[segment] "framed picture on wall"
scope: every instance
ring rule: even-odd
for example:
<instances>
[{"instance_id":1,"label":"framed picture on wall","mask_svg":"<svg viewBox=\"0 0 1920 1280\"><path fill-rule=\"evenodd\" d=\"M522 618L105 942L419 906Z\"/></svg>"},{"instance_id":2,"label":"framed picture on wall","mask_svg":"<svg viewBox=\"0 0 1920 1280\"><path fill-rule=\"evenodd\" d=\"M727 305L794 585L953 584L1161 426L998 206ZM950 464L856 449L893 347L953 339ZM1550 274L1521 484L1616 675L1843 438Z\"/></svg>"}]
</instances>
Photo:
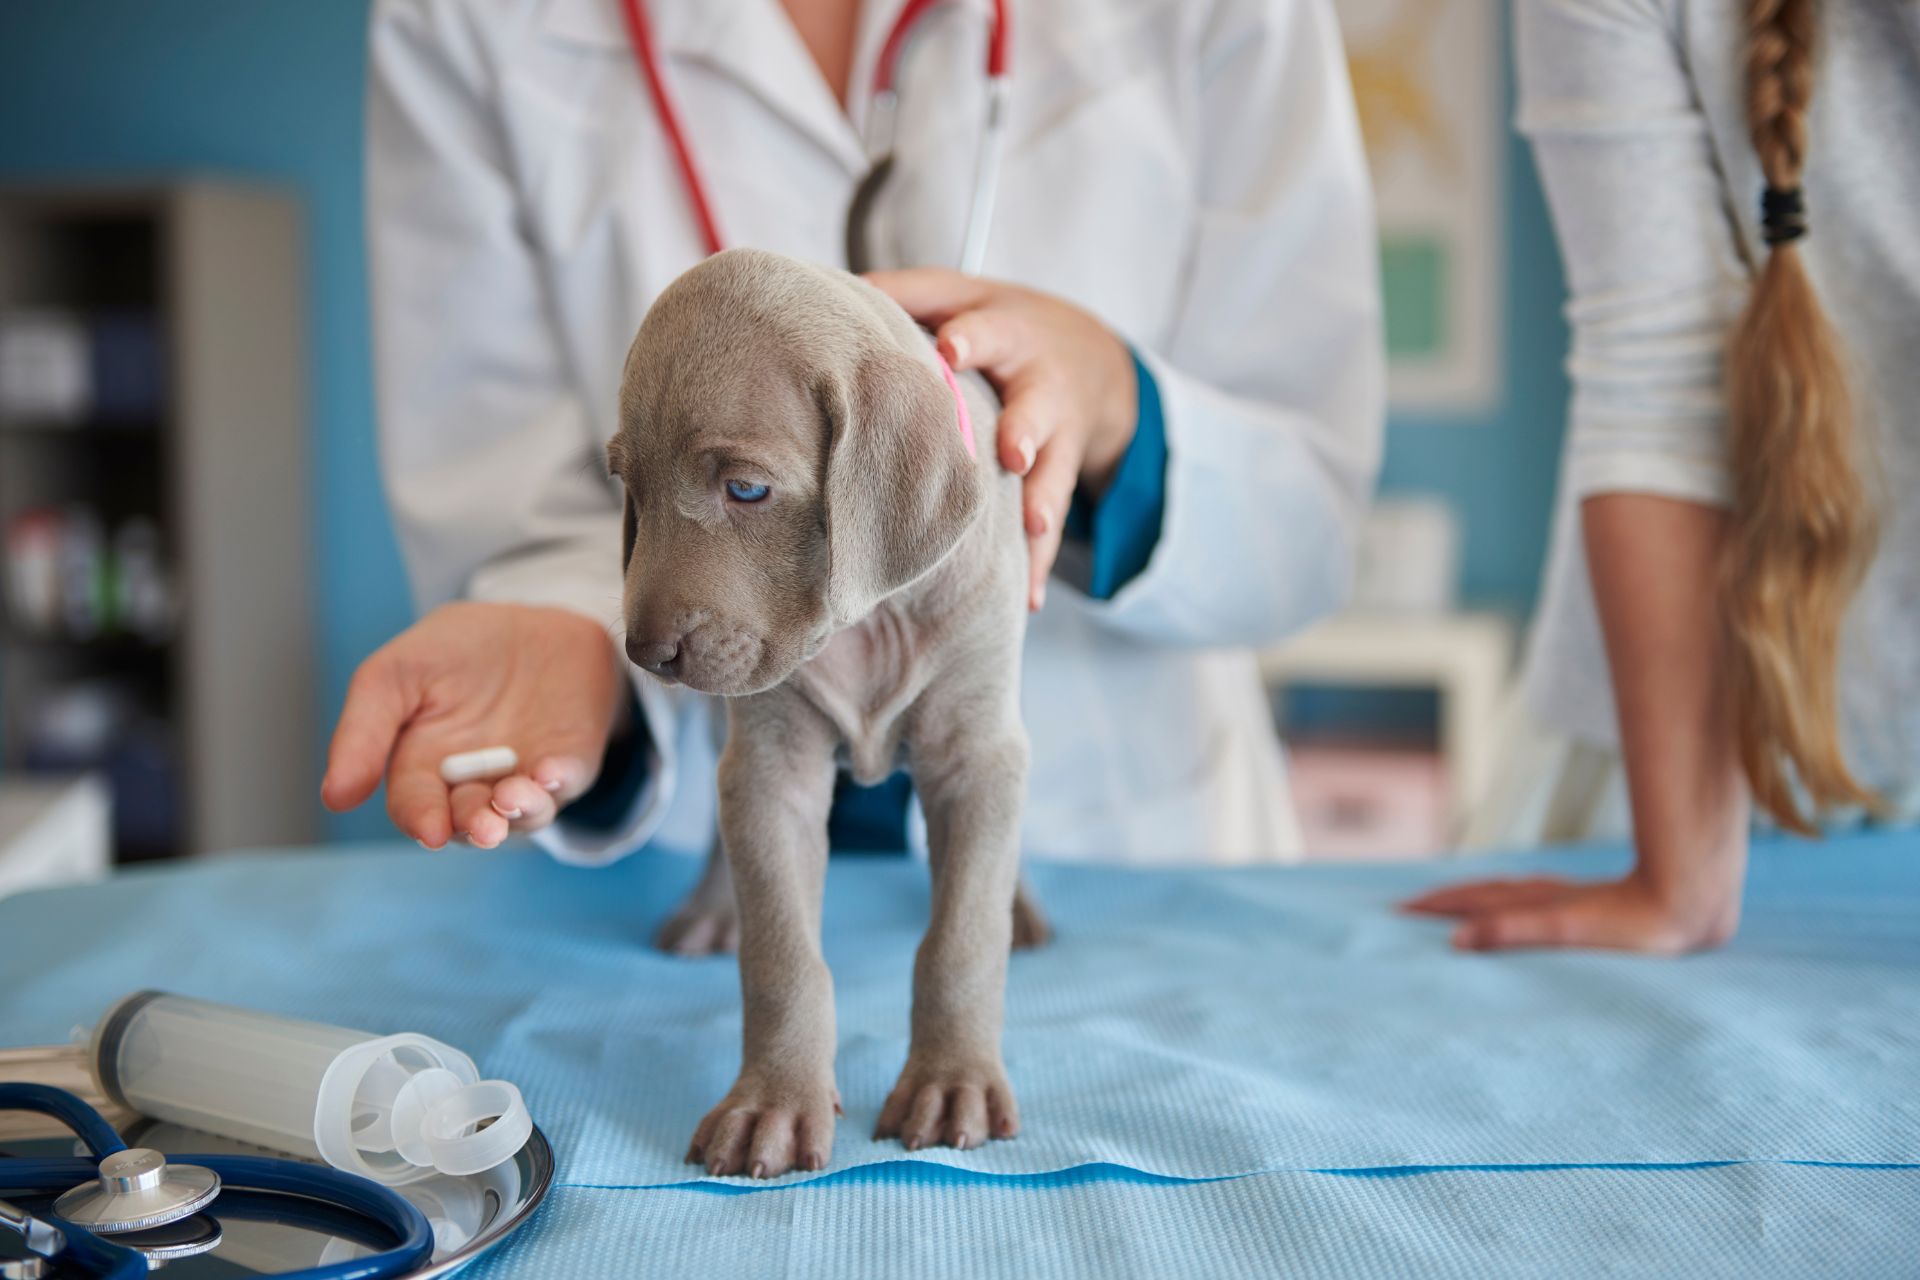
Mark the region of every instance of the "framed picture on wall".
<instances>
[{"instance_id":1,"label":"framed picture on wall","mask_svg":"<svg viewBox=\"0 0 1920 1280\"><path fill-rule=\"evenodd\" d=\"M1397 409L1454 413L1484 412L1497 402L1501 385L1505 126L1502 118L1506 70L1498 0L1336 0L1376 192L1380 229L1391 404Z\"/></svg>"}]
</instances>

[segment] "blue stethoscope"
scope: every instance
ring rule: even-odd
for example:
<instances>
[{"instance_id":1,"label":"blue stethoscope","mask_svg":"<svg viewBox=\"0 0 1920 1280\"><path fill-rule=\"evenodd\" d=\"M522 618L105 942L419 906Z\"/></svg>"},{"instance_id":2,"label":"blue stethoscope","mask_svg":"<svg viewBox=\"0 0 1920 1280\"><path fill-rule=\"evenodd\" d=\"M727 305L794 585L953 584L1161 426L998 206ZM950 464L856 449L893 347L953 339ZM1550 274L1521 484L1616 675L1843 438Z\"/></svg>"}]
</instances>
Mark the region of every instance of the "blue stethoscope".
<instances>
[{"instance_id":1,"label":"blue stethoscope","mask_svg":"<svg viewBox=\"0 0 1920 1280\"><path fill-rule=\"evenodd\" d=\"M71 1187L54 1202L52 1215L34 1216L0 1199L0 1225L22 1236L31 1255L64 1265L70 1273L107 1280L131 1280L149 1273L148 1253L115 1241L113 1236L161 1229L196 1217L225 1189L304 1198L381 1228L398 1242L383 1252L284 1274L302 1280L395 1280L426 1265L435 1246L429 1223L421 1211L389 1188L352 1174L291 1160L242 1156L189 1156L176 1163L149 1149L128 1147L93 1107L65 1090L37 1084L0 1083L0 1111L32 1111L60 1120L84 1143L93 1158L0 1158L0 1192L46 1192Z\"/></svg>"}]
</instances>

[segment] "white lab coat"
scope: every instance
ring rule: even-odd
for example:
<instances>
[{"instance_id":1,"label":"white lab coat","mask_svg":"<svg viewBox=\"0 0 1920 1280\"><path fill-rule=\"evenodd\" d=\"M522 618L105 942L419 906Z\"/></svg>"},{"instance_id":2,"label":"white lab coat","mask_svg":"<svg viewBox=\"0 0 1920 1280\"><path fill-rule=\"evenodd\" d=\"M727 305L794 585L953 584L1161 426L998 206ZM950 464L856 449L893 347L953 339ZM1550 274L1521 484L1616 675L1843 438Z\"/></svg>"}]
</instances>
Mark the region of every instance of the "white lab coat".
<instances>
[{"instance_id":1,"label":"white lab coat","mask_svg":"<svg viewBox=\"0 0 1920 1280\"><path fill-rule=\"evenodd\" d=\"M1140 350L1162 389L1169 453L1164 527L1148 567L1107 603L1056 585L1028 634L1024 710L1033 750L1024 844L1033 854L1102 860L1247 862L1296 856L1300 845L1254 652L1333 610L1343 599L1382 441L1382 356L1369 185L1338 34L1326 0L1038 0L1013 4L1011 126L985 273L1050 291L1085 306ZM458 596L566 605L614 623L619 614L618 499L602 468L623 355L652 298L702 255L695 224L630 49L618 0L380 0L373 13L368 114L368 187L382 465L397 527L421 607ZM656 39L727 241L840 265L846 204L866 166L860 132L875 53L903 0L864 5L848 120L775 0L651 0ZM903 62L897 169L876 221L876 244L899 265L951 264L959 252L983 101L984 3L962 0L935 12ZM645 841L702 847L714 793L704 702L635 674L656 754L651 782L611 836L555 829L548 847L569 860L604 861Z\"/></svg>"}]
</instances>

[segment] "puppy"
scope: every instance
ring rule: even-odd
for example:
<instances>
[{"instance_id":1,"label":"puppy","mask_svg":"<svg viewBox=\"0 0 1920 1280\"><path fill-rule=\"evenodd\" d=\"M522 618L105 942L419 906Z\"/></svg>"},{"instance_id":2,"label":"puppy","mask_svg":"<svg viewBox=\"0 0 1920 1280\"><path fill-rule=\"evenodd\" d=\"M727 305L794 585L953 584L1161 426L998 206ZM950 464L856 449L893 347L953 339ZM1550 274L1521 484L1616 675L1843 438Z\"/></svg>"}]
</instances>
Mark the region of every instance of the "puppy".
<instances>
[{"instance_id":1,"label":"puppy","mask_svg":"<svg viewBox=\"0 0 1920 1280\"><path fill-rule=\"evenodd\" d=\"M626 360L610 468L624 487L624 612L629 657L655 676L727 698L729 730L719 769L721 843L737 901L744 1024L742 1069L730 1092L697 1126L687 1158L714 1173L768 1177L827 1164L838 1110L833 988L818 942L829 814L838 769L870 785L908 766L927 816L933 890L930 922L916 957L909 1058L880 1115L875 1136L965 1149L1018 1132L1017 1106L1002 1065L1000 1039L1028 748L1018 709L1027 566L1018 481L993 456L994 403L975 379L955 380L924 333L891 300L856 277L758 251L734 250L712 257L671 284L647 314Z\"/></svg>"}]
</instances>

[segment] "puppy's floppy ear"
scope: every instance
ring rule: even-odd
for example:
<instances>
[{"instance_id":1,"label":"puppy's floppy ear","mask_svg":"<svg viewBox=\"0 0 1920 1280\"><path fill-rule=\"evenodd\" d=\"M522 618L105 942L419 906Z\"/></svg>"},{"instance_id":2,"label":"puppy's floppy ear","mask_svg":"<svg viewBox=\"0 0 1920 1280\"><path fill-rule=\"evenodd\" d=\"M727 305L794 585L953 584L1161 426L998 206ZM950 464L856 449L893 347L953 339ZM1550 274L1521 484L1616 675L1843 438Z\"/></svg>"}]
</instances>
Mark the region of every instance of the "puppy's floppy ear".
<instances>
[{"instance_id":1,"label":"puppy's floppy ear","mask_svg":"<svg viewBox=\"0 0 1920 1280\"><path fill-rule=\"evenodd\" d=\"M623 572L630 567L637 540L637 512L630 489L622 484L622 554L621 563Z\"/></svg>"},{"instance_id":2,"label":"puppy's floppy ear","mask_svg":"<svg viewBox=\"0 0 1920 1280\"><path fill-rule=\"evenodd\" d=\"M983 486L973 457L962 437L954 395L937 370L896 348L877 345L862 355L847 378L825 394L831 432L824 490L829 561L828 606L834 625L847 625L868 614L881 599L906 586L934 568L958 542L982 504Z\"/></svg>"}]
</instances>

